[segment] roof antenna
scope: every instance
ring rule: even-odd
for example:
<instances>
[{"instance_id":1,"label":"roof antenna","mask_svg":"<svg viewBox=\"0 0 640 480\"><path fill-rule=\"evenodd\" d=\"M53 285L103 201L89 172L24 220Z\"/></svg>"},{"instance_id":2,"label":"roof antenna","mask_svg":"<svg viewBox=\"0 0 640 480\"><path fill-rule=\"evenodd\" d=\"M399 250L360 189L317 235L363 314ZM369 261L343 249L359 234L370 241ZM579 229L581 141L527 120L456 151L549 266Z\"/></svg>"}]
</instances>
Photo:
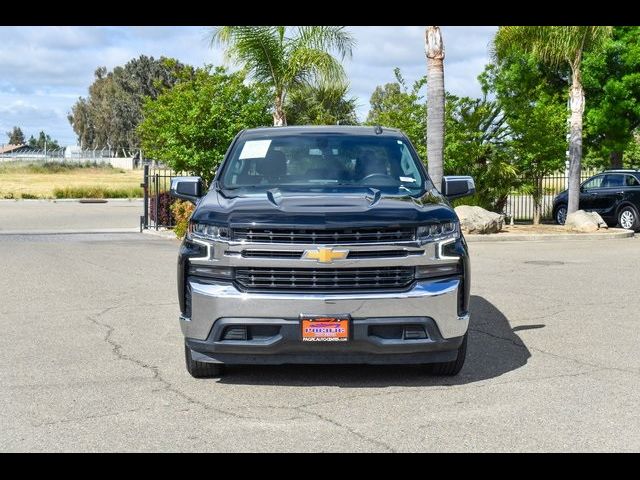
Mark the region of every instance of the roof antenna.
<instances>
[{"instance_id":1,"label":"roof antenna","mask_svg":"<svg viewBox=\"0 0 640 480\"><path fill-rule=\"evenodd\" d=\"M382 127L380 125L376 125L374 129L376 135L379 135L383 133Z\"/></svg>"}]
</instances>

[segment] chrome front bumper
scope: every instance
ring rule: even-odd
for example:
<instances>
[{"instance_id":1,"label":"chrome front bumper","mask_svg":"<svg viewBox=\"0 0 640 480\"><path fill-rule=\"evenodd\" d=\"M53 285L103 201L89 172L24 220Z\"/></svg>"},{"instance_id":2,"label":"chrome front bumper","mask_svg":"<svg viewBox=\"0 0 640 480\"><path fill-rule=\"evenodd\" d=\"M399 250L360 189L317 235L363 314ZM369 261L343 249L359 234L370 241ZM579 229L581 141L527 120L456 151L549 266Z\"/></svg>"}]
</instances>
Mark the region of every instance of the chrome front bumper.
<instances>
[{"instance_id":1,"label":"chrome front bumper","mask_svg":"<svg viewBox=\"0 0 640 480\"><path fill-rule=\"evenodd\" d=\"M411 289L403 292L360 293L346 294L270 293L243 293L229 283L200 283L189 279L192 295L191 318L181 317L180 321L183 334L188 338L199 340L206 340L214 324L218 319L229 318L265 318L289 320L298 318L302 314L327 316L349 314L354 319L393 317L429 317L433 319L444 339L463 336L467 331L469 316L457 316L459 291L462 286L459 278L446 279L417 281Z\"/></svg>"}]
</instances>

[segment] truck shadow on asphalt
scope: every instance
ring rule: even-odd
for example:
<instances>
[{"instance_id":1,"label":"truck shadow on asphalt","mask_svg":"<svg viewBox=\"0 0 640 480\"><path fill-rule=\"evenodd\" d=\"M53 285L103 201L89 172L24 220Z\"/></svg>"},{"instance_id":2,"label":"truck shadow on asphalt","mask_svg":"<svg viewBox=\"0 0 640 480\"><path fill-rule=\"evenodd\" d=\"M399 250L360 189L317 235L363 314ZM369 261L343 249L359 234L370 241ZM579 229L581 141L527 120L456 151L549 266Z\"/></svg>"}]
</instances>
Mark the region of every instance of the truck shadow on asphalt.
<instances>
[{"instance_id":1,"label":"truck shadow on asphalt","mask_svg":"<svg viewBox=\"0 0 640 480\"><path fill-rule=\"evenodd\" d=\"M239 366L229 366L225 375L218 382L224 384L302 386L334 386L348 388L368 388L398 386L449 386L466 384L493 378L524 366L531 355L525 344L514 331L505 315L491 303L481 296L471 296L471 317L467 355L464 367L457 377L444 377L430 376L422 366L374 365L329 365ZM541 328L545 325L517 326L517 330Z\"/></svg>"}]
</instances>

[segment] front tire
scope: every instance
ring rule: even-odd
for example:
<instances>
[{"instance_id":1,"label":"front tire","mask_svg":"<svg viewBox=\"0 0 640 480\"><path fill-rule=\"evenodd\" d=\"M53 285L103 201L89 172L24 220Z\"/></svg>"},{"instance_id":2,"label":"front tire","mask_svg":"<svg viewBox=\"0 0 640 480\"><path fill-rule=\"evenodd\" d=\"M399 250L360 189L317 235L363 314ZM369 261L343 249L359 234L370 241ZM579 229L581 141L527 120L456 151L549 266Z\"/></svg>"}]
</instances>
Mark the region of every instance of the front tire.
<instances>
[{"instance_id":1,"label":"front tire","mask_svg":"<svg viewBox=\"0 0 640 480\"><path fill-rule=\"evenodd\" d=\"M455 376L460 372L464 364L466 356L468 333L465 333L462 343L458 348L456 361L435 363L427 365L428 371L430 374L440 376Z\"/></svg>"},{"instance_id":2,"label":"front tire","mask_svg":"<svg viewBox=\"0 0 640 480\"><path fill-rule=\"evenodd\" d=\"M631 206L624 206L618 213L618 223L622 228L636 232L640 229L640 219L637 212L635 208Z\"/></svg>"},{"instance_id":3,"label":"front tire","mask_svg":"<svg viewBox=\"0 0 640 480\"><path fill-rule=\"evenodd\" d=\"M567 213L567 206L563 204L559 205L561 206L558 206L555 212L554 219L556 223L560 225L564 225L566 221Z\"/></svg>"},{"instance_id":4,"label":"front tire","mask_svg":"<svg viewBox=\"0 0 640 480\"><path fill-rule=\"evenodd\" d=\"M185 355L186 367L189 373L195 378L212 378L221 376L224 372L224 364L220 364L204 362L194 361L191 354L191 350L185 343Z\"/></svg>"}]
</instances>

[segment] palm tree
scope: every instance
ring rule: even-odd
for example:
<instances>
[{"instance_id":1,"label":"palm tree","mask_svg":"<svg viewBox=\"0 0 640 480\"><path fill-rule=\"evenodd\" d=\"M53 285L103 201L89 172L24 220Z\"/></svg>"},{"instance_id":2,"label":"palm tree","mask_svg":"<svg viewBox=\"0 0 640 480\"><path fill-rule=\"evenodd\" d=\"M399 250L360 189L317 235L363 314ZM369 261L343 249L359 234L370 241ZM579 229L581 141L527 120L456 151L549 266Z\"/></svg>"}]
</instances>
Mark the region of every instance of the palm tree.
<instances>
[{"instance_id":1,"label":"palm tree","mask_svg":"<svg viewBox=\"0 0 640 480\"><path fill-rule=\"evenodd\" d=\"M504 58L514 49L521 49L534 55L537 59L550 66L568 65L571 72L571 84L569 90L569 102L570 108L569 157L570 157L567 213L573 213L579 209L579 191L582 151L582 131L585 97L581 79L581 69L583 52L601 49L612 33L612 26L504 26L499 28L494 40L494 54L496 58Z\"/></svg>"},{"instance_id":2,"label":"palm tree","mask_svg":"<svg viewBox=\"0 0 640 480\"><path fill-rule=\"evenodd\" d=\"M427 59L427 127L426 131L428 172L436 188L440 189L443 172L443 161L445 128L444 124L445 116L444 65L445 53L440 28L436 26L427 26L425 32L425 51Z\"/></svg>"},{"instance_id":3,"label":"palm tree","mask_svg":"<svg viewBox=\"0 0 640 480\"><path fill-rule=\"evenodd\" d=\"M222 26L214 28L211 37L212 44L226 45L225 57L239 64L257 81L266 83L272 87L274 96L273 115L274 126L286 125L285 99L291 89L313 83L329 83L345 81L345 73L340 61L351 56L355 40L342 26L301 26L297 27L273 26ZM331 55L332 51L338 52L340 60Z\"/></svg>"},{"instance_id":4,"label":"palm tree","mask_svg":"<svg viewBox=\"0 0 640 480\"><path fill-rule=\"evenodd\" d=\"M307 85L296 89L289 93L286 105L288 123L294 125L358 125L356 112L357 104L357 97L348 97L349 87L348 83L331 83L333 84Z\"/></svg>"}]
</instances>

